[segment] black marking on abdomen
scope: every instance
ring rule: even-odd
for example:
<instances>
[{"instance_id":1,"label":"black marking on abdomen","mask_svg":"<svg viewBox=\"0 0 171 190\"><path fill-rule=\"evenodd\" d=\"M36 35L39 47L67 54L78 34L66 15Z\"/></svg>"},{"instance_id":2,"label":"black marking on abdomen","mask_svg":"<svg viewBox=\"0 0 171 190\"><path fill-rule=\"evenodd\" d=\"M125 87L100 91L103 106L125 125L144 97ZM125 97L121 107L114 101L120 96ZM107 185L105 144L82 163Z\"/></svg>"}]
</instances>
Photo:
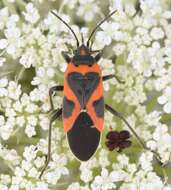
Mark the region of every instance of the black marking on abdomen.
<instances>
[{"instance_id":1,"label":"black marking on abdomen","mask_svg":"<svg viewBox=\"0 0 171 190\"><path fill-rule=\"evenodd\" d=\"M97 116L103 118L104 116L104 99L102 96L101 98L93 102L93 106L95 110Z\"/></svg>"},{"instance_id":2,"label":"black marking on abdomen","mask_svg":"<svg viewBox=\"0 0 171 190\"><path fill-rule=\"evenodd\" d=\"M86 161L89 160L96 151L97 148L99 144L100 138L100 132L94 127L92 126L94 125L89 115L85 112L81 112L77 118L74 124L67 134L68 142L72 152L78 159L82 161Z\"/></svg>"},{"instance_id":3,"label":"black marking on abdomen","mask_svg":"<svg viewBox=\"0 0 171 190\"><path fill-rule=\"evenodd\" d=\"M66 118L70 117L74 108L74 102L70 100L65 97L63 99L63 114L64 118Z\"/></svg>"}]
</instances>

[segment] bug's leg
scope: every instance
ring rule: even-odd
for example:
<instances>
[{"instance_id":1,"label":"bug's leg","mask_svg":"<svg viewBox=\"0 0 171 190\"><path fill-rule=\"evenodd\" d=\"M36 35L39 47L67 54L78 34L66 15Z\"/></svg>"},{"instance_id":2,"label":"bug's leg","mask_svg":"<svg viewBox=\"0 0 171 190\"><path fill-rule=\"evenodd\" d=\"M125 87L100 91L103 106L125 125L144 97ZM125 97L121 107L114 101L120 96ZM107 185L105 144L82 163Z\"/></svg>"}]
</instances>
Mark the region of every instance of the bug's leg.
<instances>
[{"instance_id":1,"label":"bug's leg","mask_svg":"<svg viewBox=\"0 0 171 190\"><path fill-rule=\"evenodd\" d=\"M63 86L61 85L57 86L54 86L50 88L49 92L50 102L50 107L51 105L50 111L54 109L53 100L52 102L52 97L53 93L59 91L63 91Z\"/></svg>"},{"instance_id":2,"label":"bug's leg","mask_svg":"<svg viewBox=\"0 0 171 190\"><path fill-rule=\"evenodd\" d=\"M71 59L68 54L70 52L62 51L62 55L66 62L69 63L71 62Z\"/></svg>"},{"instance_id":3,"label":"bug's leg","mask_svg":"<svg viewBox=\"0 0 171 190\"><path fill-rule=\"evenodd\" d=\"M101 52L103 50L91 50L90 53L92 54Z\"/></svg>"},{"instance_id":4,"label":"bug's leg","mask_svg":"<svg viewBox=\"0 0 171 190\"><path fill-rule=\"evenodd\" d=\"M118 76L117 76L113 74L109 74L111 75L106 75L102 77L103 81L110 80L108 79L114 78L120 83L124 83L124 81L121 81Z\"/></svg>"},{"instance_id":5,"label":"bug's leg","mask_svg":"<svg viewBox=\"0 0 171 190\"><path fill-rule=\"evenodd\" d=\"M101 58L103 53L102 52L101 50L94 58L97 63Z\"/></svg>"},{"instance_id":6,"label":"bug's leg","mask_svg":"<svg viewBox=\"0 0 171 190\"><path fill-rule=\"evenodd\" d=\"M105 106L106 110L107 110L115 116L121 119L127 126L134 135L141 146L146 150L148 150L152 152L155 156L155 157L159 162L160 163L161 163L161 159L158 153L150 149L146 146L142 140L137 134L135 131L128 122L122 115L122 114L117 111L113 108L107 104L105 104Z\"/></svg>"},{"instance_id":7,"label":"bug's leg","mask_svg":"<svg viewBox=\"0 0 171 190\"><path fill-rule=\"evenodd\" d=\"M54 110L50 120L49 127L48 142L48 153L47 155L45 164L41 171L40 176L39 174L39 178L40 180L42 176L47 167L51 157L51 137L52 127L52 123L62 115L62 108L59 108L61 109Z\"/></svg>"}]
</instances>

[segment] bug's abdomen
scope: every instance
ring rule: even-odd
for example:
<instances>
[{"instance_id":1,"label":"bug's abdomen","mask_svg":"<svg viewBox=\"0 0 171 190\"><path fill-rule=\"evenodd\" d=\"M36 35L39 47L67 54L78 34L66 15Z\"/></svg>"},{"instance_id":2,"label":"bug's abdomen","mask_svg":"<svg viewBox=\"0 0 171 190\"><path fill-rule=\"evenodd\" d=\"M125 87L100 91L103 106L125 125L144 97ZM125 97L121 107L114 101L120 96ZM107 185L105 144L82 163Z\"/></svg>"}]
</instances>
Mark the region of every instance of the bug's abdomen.
<instances>
[{"instance_id":1,"label":"bug's abdomen","mask_svg":"<svg viewBox=\"0 0 171 190\"><path fill-rule=\"evenodd\" d=\"M100 131L96 128L95 127L92 120L89 115L85 112L81 112L74 123L73 127L67 133L67 137L70 148L72 152L78 159L82 161L86 161L90 159L96 151L100 141L100 137L101 135Z\"/></svg>"}]
</instances>

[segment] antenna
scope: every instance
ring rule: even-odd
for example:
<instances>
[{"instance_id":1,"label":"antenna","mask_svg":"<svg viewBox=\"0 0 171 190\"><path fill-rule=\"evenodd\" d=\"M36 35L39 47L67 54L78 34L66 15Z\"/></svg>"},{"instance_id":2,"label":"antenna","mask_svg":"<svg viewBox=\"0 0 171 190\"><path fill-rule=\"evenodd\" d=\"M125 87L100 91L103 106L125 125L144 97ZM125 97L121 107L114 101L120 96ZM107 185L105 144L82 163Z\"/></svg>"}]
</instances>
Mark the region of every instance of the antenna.
<instances>
[{"instance_id":1,"label":"antenna","mask_svg":"<svg viewBox=\"0 0 171 190\"><path fill-rule=\"evenodd\" d=\"M118 10L116 10L112 12L108 15L98 24L96 26L92 31L87 42L87 46L89 47L89 43L92 37L96 31L100 26L102 24L116 12Z\"/></svg>"},{"instance_id":2,"label":"antenna","mask_svg":"<svg viewBox=\"0 0 171 190\"><path fill-rule=\"evenodd\" d=\"M53 11L50 12L55 16L67 26L74 36L76 40L77 44L77 47L79 47L79 41L76 35L71 27L59 16Z\"/></svg>"},{"instance_id":3,"label":"antenna","mask_svg":"<svg viewBox=\"0 0 171 190\"><path fill-rule=\"evenodd\" d=\"M81 34L82 44L84 44L84 37L82 31Z\"/></svg>"}]
</instances>

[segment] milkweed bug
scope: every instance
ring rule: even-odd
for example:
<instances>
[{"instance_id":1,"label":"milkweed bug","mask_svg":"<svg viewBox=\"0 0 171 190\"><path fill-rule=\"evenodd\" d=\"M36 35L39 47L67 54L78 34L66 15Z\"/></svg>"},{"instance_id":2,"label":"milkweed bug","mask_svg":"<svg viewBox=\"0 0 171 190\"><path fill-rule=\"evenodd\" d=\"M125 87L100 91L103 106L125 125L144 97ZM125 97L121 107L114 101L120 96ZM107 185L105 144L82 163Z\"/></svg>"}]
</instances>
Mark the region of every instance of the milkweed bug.
<instances>
[{"instance_id":1,"label":"milkweed bug","mask_svg":"<svg viewBox=\"0 0 171 190\"><path fill-rule=\"evenodd\" d=\"M103 88L103 82L114 77L120 82L122 82L114 74L102 76L100 67L97 63L100 59L102 55L102 51L96 50L94 51L90 46L90 42L92 38L99 26L103 23L117 11L112 12L101 21L92 31L85 45L84 41L82 36L82 44L80 45L79 41L76 35L73 30L62 18L58 16L55 12L51 11L51 13L67 26L72 33L76 40L77 47L72 57L68 56L68 52L61 52L64 58L68 64L66 70L64 74L64 86L56 86L52 87L49 91L50 102L51 108L53 112L51 117L49 126L48 147L48 153L45 165L42 169L41 173L39 177L40 179L48 165L51 155L51 139L52 123L62 115L63 119L64 130L67 134L67 139L71 150L74 155L81 161L86 161L90 159L96 151L98 147L100 140L101 134L103 130L104 126L104 111L105 109L110 112L115 116L119 117L128 127L135 136L144 149L148 149L140 138L122 115L109 105L104 103ZM53 93L58 91L63 91L64 95L63 100L63 104L61 108L55 110L53 104L52 97ZM126 139L129 138L129 134L125 132L121 132L121 134L114 134L121 136L117 138L124 137L119 141L123 140L123 144L117 147L121 149L131 144ZM119 140L116 138L112 138L109 133L108 140L111 141ZM96 53L95 57L92 55Z\"/></svg>"}]
</instances>

